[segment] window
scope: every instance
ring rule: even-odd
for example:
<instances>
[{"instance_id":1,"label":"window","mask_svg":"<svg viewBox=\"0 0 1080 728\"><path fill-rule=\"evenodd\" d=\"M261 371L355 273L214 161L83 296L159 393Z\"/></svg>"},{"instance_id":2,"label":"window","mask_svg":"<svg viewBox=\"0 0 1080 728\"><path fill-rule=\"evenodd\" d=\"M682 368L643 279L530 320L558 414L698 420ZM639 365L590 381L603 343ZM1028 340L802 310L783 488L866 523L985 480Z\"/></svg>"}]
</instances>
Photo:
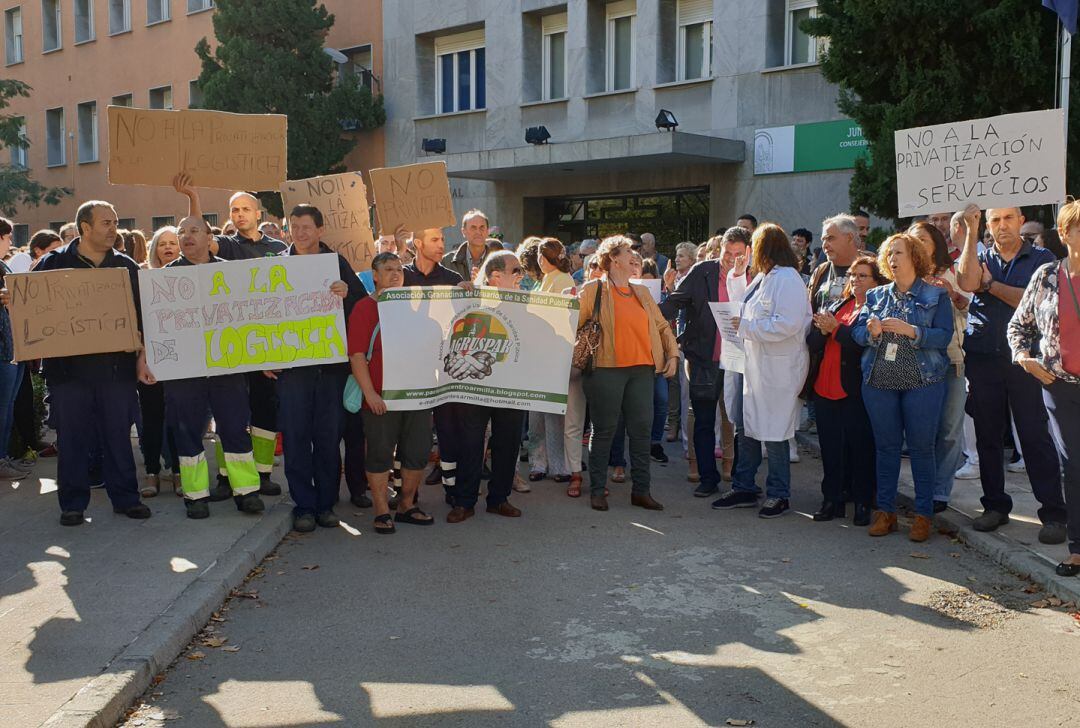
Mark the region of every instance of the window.
<instances>
[{"instance_id":1,"label":"window","mask_svg":"<svg viewBox=\"0 0 1080 728\"><path fill-rule=\"evenodd\" d=\"M47 166L62 166L66 164L66 131L63 107L46 110L46 140Z\"/></svg>"},{"instance_id":2,"label":"window","mask_svg":"<svg viewBox=\"0 0 1080 728\"><path fill-rule=\"evenodd\" d=\"M824 43L819 43L819 39L809 35L800 29L799 25L804 21L817 16L817 0L787 0L786 29L786 47L785 65L792 65L817 62L819 51L824 50Z\"/></svg>"},{"instance_id":3,"label":"window","mask_svg":"<svg viewBox=\"0 0 1080 728\"><path fill-rule=\"evenodd\" d=\"M147 8L147 25L150 25L166 21L170 19L170 0L146 0Z\"/></svg>"},{"instance_id":4,"label":"window","mask_svg":"<svg viewBox=\"0 0 1080 728\"><path fill-rule=\"evenodd\" d=\"M483 30L478 30L435 39L436 71L436 93L438 114L486 108L485 36Z\"/></svg>"},{"instance_id":5,"label":"window","mask_svg":"<svg viewBox=\"0 0 1080 728\"><path fill-rule=\"evenodd\" d=\"M190 14L206 10L212 9L214 6L213 0L187 0L187 13Z\"/></svg>"},{"instance_id":6,"label":"window","mask_svg":"<svg viewBox=\"0 0 1080 728\"><path fill-rule=\"evenodd\" d=\"M566 51L567 13L560 14L544 16L542 22L543 48L543 70L543 100L552 100L566 98Z\"/></svg>"},{"instance_id":7,"label":"window","mask_svg":"<svg viewBox=\"0 0 1080 728\"><path fill-rule=\"evenodd\" d=\"M206 213L201 216L207 223L213 227L217 227L219 217L217 213Z\"/></svg>"},{"instance_id":8,"label":"window","mask_svg":"<svg viewBox=\"0 0 1080 728\"><path fill-rule=\"evenodd\" d=\"M712 19L712 0L679 0L677 23L677 81L707 78L711 75L711 41Z\"/></svg>"},{"instance_id":9,"label":"window","mask_svg":"<svg viewBox=\"0 0 1080 728\"><path fill-rule=\"evenodd\" d=\"M93 8L93 4L92 0L73 0L74 9L75 39L76 44L90 41L94 39Z\"/></svg>"},{"instance_id":10,"label":"window","mask_svg":"<svg viewBox=\"0 0 1080 728\"><path fill-rule=\"evenodd\" d=\"M117 222L117 230L132 230L136 228L136 222L135 218L119 218Z\"/></svg>"},{"instance_id":11,"label":"window","mask_svg":"<svg viewBox=\"0 0 1080 728\"><path fill-rule=\"evenodd\" d=\"M17 7L5 11L5 18L6 63L10 65L23 62L24 58L23 51L23 34L21 8Z\"/></svg>"},{"instance_id":12,"label":"window","mask_svg":"<svg viewBox=\"0 0 1080 728\"><path fill-rule=\"evenodd\" d=\"M109 30L110 34L116 34L131 31L130 10L130 0L109 0Z\"/></svg>"},{"instance_id":13,"label":"window","mask_svg":"<svg viewBox=\"0 0 1080 728\"><path fill-rule=\"evenodd\" d=\"M149 94L149 109L173 109L172 90L170 85L161 87L150 89Z\"/></svg>"},{"instance_id":14,"label":"window","mask_svg":"<svg viewBox=\"0 0 1080 728\"><path fill-rule=\"evenodd\" d=\"M20 247L28 245L30 236L28 224L15 224L13 230L13 236L12 245L16 247Z\"/></svg>"},{"instance_id":15,"label":"window","mask_svg":"<svg viewBox=\"0 0 1080 728\"><path fill-rule=\"evenodd\" d=\"M42 20L43 52L48 52L60 49L62 45L61 12L60 0L42 0Z\"/></svg>"},{"instance_id":16,"label":"window","mask_svg":"<svg viewBox=\"0 0 1080 728\"><path fill-rule=\"evenodd\" d=\"M123 95L113 96L110 102L111 105L118 106L133 107L133 94L121 94Z\"/></svg>"},{"instance_id":17,"label":"window","mask_svg":"<svg viewBox=\"0 0 1080 728\"><path fill-rule=\"evenodd\" d=\"M12 145L10 148L10 163L12 167L19 168L28 168L28 148L27 129L24 119L20 126L19 137L24 145Z\"/></svg>"},{"instance_id":18,"label":"window","mask_svg":"<svg viewBox=\"0 0 1080 728\"><path fill-rule=\"evenodd\" d=\"M338 65L338 83L344 83L348 80L373 92L376 80L372 71L372 45L363 45L352 48L340 50L342 54L346 56L347 61Z\"/></svg>"},{"instance_id":19,"label":"window","mask_svg":"<svg viewBox=\"0 0 1080 728\"><path fill-rule=\"evenodd\" d=\"M188 108L201 108L203 101L203 97L201 89L198 84L198 80L197 79L189 81L189 99Z\"/></svg>"},{"instance_id":20,"label":"window","mask_svg":"<svg viewBox=\"0 0 1080 728\"><path fill-rule=\"evenodd\" d=\"M636 11L636 0L620 0L609 4L606 9L607 24L606 41L606 91L626 90L632 88L635 68L634 55L634 23Z\"/></svg>"},{"instance_id":21,"label":"window","mask_svg":"<svg viewBox=\"0 0 1080 728\"><path fill-rule=\"evenodd\" d=\"M151 227L154 232L163 227L170 226L175 226L175 217L170 215L171 216L156 216L152 217L152 223Z\"/></svg>"},{"instance_id":22,"label":"window","mask_svg":"<svg viewBox=\"0 0 1080 728\"><path fill-rule=\"evenodd\" d=\"M78 163L98 162L98 131L97 108L96 102L92 101L79 104L77 108L78 140Z\"/></svg>"}]
</instances>

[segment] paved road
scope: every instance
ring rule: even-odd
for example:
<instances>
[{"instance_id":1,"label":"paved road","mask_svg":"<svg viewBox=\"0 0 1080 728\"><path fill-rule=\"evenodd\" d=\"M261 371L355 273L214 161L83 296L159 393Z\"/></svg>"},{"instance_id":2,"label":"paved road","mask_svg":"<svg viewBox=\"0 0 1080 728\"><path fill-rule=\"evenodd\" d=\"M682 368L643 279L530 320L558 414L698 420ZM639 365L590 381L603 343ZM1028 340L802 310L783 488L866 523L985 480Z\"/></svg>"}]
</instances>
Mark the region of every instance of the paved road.
<instances>
[{"instance_id":1,"label":"paved road","mask_svg":"<svg viewBox=\"0 0 1080 728\"><path fill-rule=\"evenodd\" d=\"M591 512L585 499L570 502L551 482L511 499L525 511L520 521L481 514L462 525L445 525L437 488L424 487L426 502L441 519L433 528L401 527L392 538L370 532L370 514L339 506L346 527L287 539L245 588L258 598L236 598L225 604L208 644L195 644L164 674L127 726L184 726L674 726L723 725L727 719L755 720L755 726L1080 726L1080 623L1063 610L1033 609L1024 583L944 535L917 546L901 535L875 540L846 522L814 524L806 514L815 504L820 465L807 456L794 470L797 512L776 521L760 521L753 511L714 512L677 479L682 463L661 468L653 493L669 507L658 514L629 507L628 486L615 486L610 513Z\"/></svg>"}]
</instances>

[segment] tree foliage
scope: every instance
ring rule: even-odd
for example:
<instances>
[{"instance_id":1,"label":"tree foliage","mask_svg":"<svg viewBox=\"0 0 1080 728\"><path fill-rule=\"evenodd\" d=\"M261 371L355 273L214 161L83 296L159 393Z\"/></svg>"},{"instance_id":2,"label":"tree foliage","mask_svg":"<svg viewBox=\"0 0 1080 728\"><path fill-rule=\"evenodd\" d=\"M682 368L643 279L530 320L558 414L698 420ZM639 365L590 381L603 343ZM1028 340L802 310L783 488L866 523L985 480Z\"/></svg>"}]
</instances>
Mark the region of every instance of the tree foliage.
<instances>
[{"instance_id":1,"label":"tree foliage","mask_svg":"<svg viewBox=\"0 0 1080 728\"><path fill-rule=\"evenodd\" d=\"M0 213L10 217L15 216L18 208L22 206L37 206L41 204L56 205L66 195L72 193L69 189L61 187L48 187L36 181L27 168L5 164L0 166ZM21 133L23 121L22 117L8 113L0 113L0 146L7 148L29 148L29 142ZM20 97L25 98L30 96L31 87L23 82L9 79L0 79L0 110L6 109L14 98Z\"/></svg>"},{"instance_id":2,"label":"tree foliage","mask_svg":"<svg viewBox=\"0 0 1080 728\"><path fill-rule=\"evenodd\" d=\"M205 37L195 47L203 66L198 82L205 108L238 113L275 113L288 115L288 177L296 179L343 171L342 161L358 140L343 133L343 121L359 131L376 128L386 123L382 97L347 79L335 84L334 62L323 50L325 38L335 18L313 0L217 0L212 24L218 44L213 50ZM281 215L281 201L276 192L259 195L271 213Z\"/></svg>"},{"instance_id":3,"label":"tree foliage","mask_svg":"<svg viewBox=\"0 0 1080 728\"><path fill-rule=\"evenodd\" d=\"M823 76L840 87L839 108L846 115L859 122L870 144L868 157L857 162L849 190L853 206L867 208L883 218L897 217L894 130L1016 112L1053 108L1058 79L1055 73L1057 17L1031 0L819 0L818 17L804 22L802 28L813 36L830 38L822 64ZM1072 106L1069 123L1071 144L1080 133L1080 98ZM1080 161L1069 160L1066 177L1071 190L1080 179ZM1080 54L1074 52L1073 74L1080 70Z\"/></svg>"}]
</instances>

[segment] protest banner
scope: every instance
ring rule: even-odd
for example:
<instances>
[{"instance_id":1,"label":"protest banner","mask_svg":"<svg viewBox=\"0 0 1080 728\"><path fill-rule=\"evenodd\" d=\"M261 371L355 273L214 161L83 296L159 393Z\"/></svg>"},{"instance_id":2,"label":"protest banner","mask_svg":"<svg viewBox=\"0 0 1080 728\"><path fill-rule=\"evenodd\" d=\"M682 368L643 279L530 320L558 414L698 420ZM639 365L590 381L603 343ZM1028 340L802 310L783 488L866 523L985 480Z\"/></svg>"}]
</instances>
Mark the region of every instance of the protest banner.
<instances>
[{"instance_id":1,"label":"protest banner","mask_svg":"<svg viewBox=\"0 0 1080 728\"><path fill-rule=\"evenodd\" d=\"M347 348L342 299L328 291L331 284L340 278L336 257L327 254L262 258L211 264L142 270L139 275L147 364L157 379L165 380L287 368L347 361Z\"/></svg>"},{"instance_id":2,"label":"protest banner","mask_svg":"<svg viewBox=\"0 0 1080 728\"><path fill-rule=\"evenodd\" d=\"M67 356L137 350L140 345L130 274L126 268L103 268L42 271L8 275L5 279L10 298L10 313L16 361Z\"/></svg>"},{"instance_id":3,"label":"protest banner","mask_svg":"<svg viewBox=\"0 0 1080 728\"><path fill-rule=\"evenodd\" d=\"M662 293L662 281L658 279L647 279L631 278L629 282L646 287L649 291L652 297L657 304L661 303Z\"/></svg>"},{"instance_id":4,"label":"protest banner","mask_svg":"<svg viewBox=\"0 0 1080 728\"><path fill-rule=\"evenodd\" d=\"M108 106L109 140L108 180L113 184L171 186L173 177L180 172L188 173L196 186L233 190L265 191L278 189L287 177L287 117L283 115L241 114L203 110L151 110L117 106Z\"/></svg>"},{"instance_id":5,"label":"protest banner","mask_svg":"<svg viewBox=\"0 0 1080 728\"><path fill-rule=\"evenodd\" d=\"M737 302L710 302L709 306L722 339L720 366L725 370L743 374L745 370L745 353L743 347L743 341L738 332L738 328L734 323L735 318L740 316L742 304Z\"/></svg>"},{"instance_id":6,"label":"protest banner","mask_svg":"<svg viewBox=\"0 0 1080 728\"><path fill-rule=\"evenodd\" d=\"M572 352L580 307L576 298L559 294L545 294L482 287L471 291L449 287L389 289L380 294L378 306L384 359L382 396L390 410L411 410L428 408L446 402L460 402L565 415Z\"/></svg>"},{"instance_id":7,"label":"protest banner","mask_svg":"<svg viewBox=\"0 0 1080 728\"><path fill-rule=\"evenodd\" d=\"M348 172L339 174L289 181L280 187L285 215L298 204L309 203L319 208L323 215L325 228L321 241L347 259L355 272L369 270L376 252L375 243L370 223L366 189L359 172Z\"/></svg>"},{"instance_id":8,"label":"protest banner","mask_svg":"<svg viewBox=\"0 0 1080 728\"><path fill-rule=\"evenodd\" d=\"M1065 196L1064 114L1061 109L1050 109L895 131L898 207L900 217L959 211L971 202L983 209L1061 202Z\"/></svg>"},{"instance_id":9,"label":"protest banner","mask_svg":"<svg viewBox=\"0 0 1080 728\"><path fill-rule=\"evenodd\" d=\"M401 226L406 230L417 234L424 229L449 227L456 224L445 162L438 161L388 168L374 169L369 172L379 221L379 227L382 234L391 235Z\"/></svg>"}]
</instances>

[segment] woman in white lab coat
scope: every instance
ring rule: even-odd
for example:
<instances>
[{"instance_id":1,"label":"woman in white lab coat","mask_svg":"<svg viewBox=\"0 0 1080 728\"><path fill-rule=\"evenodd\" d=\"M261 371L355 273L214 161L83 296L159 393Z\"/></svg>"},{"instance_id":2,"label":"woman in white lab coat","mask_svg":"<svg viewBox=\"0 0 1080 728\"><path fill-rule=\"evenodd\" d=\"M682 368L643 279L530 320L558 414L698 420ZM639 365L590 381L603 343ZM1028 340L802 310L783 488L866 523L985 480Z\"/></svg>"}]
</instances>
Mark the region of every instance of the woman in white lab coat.
<instances>
[{"instance_id":1,"label":"woman in white lab coat","mask_svg":"<svg viewBox=\"0 0 1080 728\"><path fill-rule=\"evenodd\" d=\"M794 437L801 403L798 398L808 372L809 358L805 340L812 318L807 290L798 271L799 262L785 231L775 224L763 224L755 230L752 240L752 271L755 275L748 286L745 281L746 260L739 261L728 275L727 284L730 300L743 302L736 326L745 351L745 368L741 388L735 392L733 419L736 430L737 459L732 488L713 503L713 508L726 509L757 506L759 491L754 479L762 460L762 443L768 454L766 497L758 513L761 518L776 518L789 509L790 471L788 440Z\"/></svg>"}]
</instances>

